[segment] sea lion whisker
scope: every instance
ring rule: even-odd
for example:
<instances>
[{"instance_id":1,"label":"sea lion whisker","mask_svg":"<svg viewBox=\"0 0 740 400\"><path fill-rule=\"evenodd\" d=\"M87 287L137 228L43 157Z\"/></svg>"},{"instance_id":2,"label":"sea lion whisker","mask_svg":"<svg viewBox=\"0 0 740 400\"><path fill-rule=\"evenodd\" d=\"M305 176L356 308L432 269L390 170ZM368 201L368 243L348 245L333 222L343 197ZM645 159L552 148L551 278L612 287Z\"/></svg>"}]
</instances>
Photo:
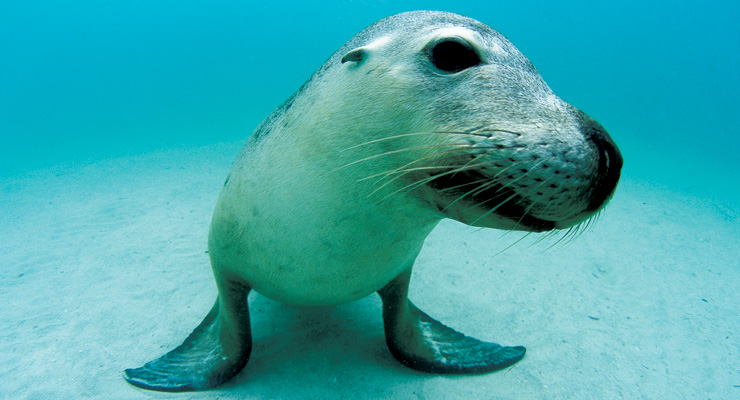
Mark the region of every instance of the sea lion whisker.
<instances>
[{"instance_id":1,"label":"sea lion whisker","mask_svg":"<svg viewBox=\"0 0 740 400\"><path fill-rule=\"evenodd\" d=\"M479 220L488 216L493 213L499 208L512 199L518 195L514 193L511 195L506 199L479 216L479 217L470 223L470 225L475 225Z\"/></svg>"},{"instance_id":2,"label":"sea lion whisker","mask_svg":"<svg viewBox=\"0 0 740 400\"><path fill-rule=\"evenodd\" d=\"M542 160L531 168L528 168L526 172L522 174L511 180L501 187L501 189L503 189L513 184L530 174L532 170L533 170L539 165L548 160L545 159L543 160ZM524 162L525 161L522 161L515 163L498 173L494 178L498 176L500 174Z\"/></svg>"},{"instance_id":3,"label":"sea lion whisker","mask_svg":"<svg viewBox=\"0 0 740 400\"><path fill-rule=\"evenodd\" d=\"M380 178L379 181L386 178L390 176L397 175L392 179L394 180L403 175L412 172L427 170L431 170L449 168L455 167L452 165L432 165L412 167L413 162L400 167L389 170L371 175L363 178L358 179L357 182L360 182L376 178Z\"/></svg>"},{"instance_id":4,"label":"sea lion whisker","mask_svg":"<svg viewBox=\"0 0 740 400\"><path fill-rule=\"evenodd\" d=\"M497 189L497 193L501 191L507 187L526 176L539 165L547 161L547 159L543 159L532 167L527 170L527 172L521 175L516 178L511 180ZM483 217L486 217L492 213L502 205L520 194L516 193L514 193L505 200L489 210L477 218L472 224L473 224ZM496 183L495 179L499 174L505 171L501 171L488 183L483 186L478 193L483 191L492 185ZM482 206L491 201L495 200L499 196L495 196L478 204L467 208L470 209L473 207L478 207ZM519 219L516 226L521 222L521 218ZM522 216L522 218L526 215L526 211ZM515 166L517 164L513 164L510 168Z\"/></svg>"},{"instance_id":5,"label":"sea lion whisker","mask_svg":"<svg viewBox=\"0 0 740 400\"><path fill-rule=\"evenodd\" d=\"M345 168L367 161L386 156L405 152L409 151L420 150L431 148L439 147L460 146L471 146L466 144L438 144L432 145L418 146L407 148L391 150L383 153L374 154L370 156L354 161L348 163L334 169L329 172L332 173Z\"/></svg>"},{"instance_id":6,"label":"sea lion whisker","mask_svg":"<svg viewBox=\"0 0 740 400\"><path fill-rule=\"evenodd\" d=\"M490 181L486 180L486 182L479 186L459 196L454 200L445 206L441 211L446 212L449 208L469 195L479 193L485 190L486 188L491 186L492 184Z\"/></svg>"},{"instance_id":7,"label":"sea lion whisker","mask_svg":"<svg viewBox=\"0 0 740 400\"><path fill-rule=\"evenodd\" d=\"M394 139L409 137L422 135L426 135L436 133L434 132L415 132L413 133L408 133L390 136L380 138L368 141L348 147L341 149L340 152L342 152L354 149L368 145Z\"/></svg>"},{"instance_id":8,"label":"sea lion whisker","mask_svg":"<svg viewBox=\"0 0 740 400\"><path fill-rule=\"evenodd\" d=\"M377 177L382 175L382 178L377 181L379 182L395 173L396 176L388 180L367 195L371 196L386 186L409 173L424 169L441 169L448 168L444 166L434 165L426 167L420 167L408 168L412 165L421 160L415 160L401 167L374 175L371 177ZM434 160L436 161L443 161L450 160L460 156L450 157L445 156L441 159ZM450 154L458 149L454 149L446 152L446 154ZM436 155L431 155L423 158L431 157L436 159ZM449 166L450 169L455 166ZM366 178L361 179L365 180Z\"/></svg>"},{"instance_id":9,"label":"sea lion whisker","mask_svg":"<svg viewBox=\"0 0 740 400\"><path fill-rule=\"evenodd\" d=\"M562 236L554 243L549 246L546 250L549 251L563 241L569 235L570 235L574 228L575 227L571 227L564 231L559 231L559 233L562 233Z\"/></svg>"},{"instance_id":10,"label":"sea lion whisker","mask_svg":"<svg viewBox=\"0 0 740 400\"><path fill-rule=\"evenodd\" d=\"M482 157L488 156L488 152L482 152L484 153L474 155L468 162L461 166L462 167L466 167L470 165L474 162L479 160ZM493 164L491 160L485 160L486 164L482 166ZM458 173L463 171L461 170L462 171L455 172L450 178L454 178L457 174Z\"/></svg>"},{"instance_id":11,"label":"sea lion whisker","mask_svg":"<svg viewBox=\"0 0 740 400\"><path fill-rule=\"evenodd\" d=\"M446 169L451 168L456 166L427 166L425 167L417 167L405 169L397 172L399 174L385 182L380 186L368 194L372 195L394 181L409 173L427 170L433 170ZM388 173L384 178L390 175L393 171ZM420 182L419 180L414 183Z\"/></svg>"},{"instance_id":12,"label":"sea lion whisker","mask_svg":"<svg viewBox=\"0 0 740 400\"><path fill-rule=\"evenodd\" d=\"M486 190L492 186L498 183L495 178L491 178L483 180L479 180L478 182L483 182L481 185L467 192L460 196L443 208L443 212L456 203L464 198L468 196L474 196ZM474 206L479 206L486 202L491 201L497 197L495 196L492 198L487 200L481 203ZM496 196L500 190L497 190ZM468 209L472 208L473 206L470 206Z\"/></svg>"},{"instance_id":13,"label":"sea lion whisker","mask_svg":"<svg viewBox=\"0 0 740 400\"><path fill-rule=\"evenodd\" d=\"M372 140L358 144L345 148L339 151L345 151L384 141L415 136L426 135L438 134L461 135L466 135L482 137L486 138L490 138L490 135L472 132L458 131L426 131L424 132L418 132L408 133L384 137Z\"/></svg>"},{"instance_id":14,"label":"sea lion whisker","mask_svg":"<svg viewBox=\"0 0 740 400\"><path fill-rule=\"evenodd\" d=\"M480 193L500 182L497 179L499 175L514 167L519 164L523 163L525 161L519 161L521 162L515 163L499 172L491 178L486 184L482 185L478 189L473 195ZM523 178L528 174L530 170L528 170L527 173L521 175L509 181L505 184L497 188L496 194L497 193L510 186L519 180ZM477 204L472 205L467 208L469 210L476 207L480 207L491 201L495 200L497 196L493 197ZM490 215L490 213L486 213L486 215Z\"/></svg>"},{"instance_id":15,"label":"sea lion whisker","mask_svg":"<svg viewBox=\"0 0 740 400\"><path fill-rule=\"evenodd\" d=\"M578 237L582 234L583 227L585 220L569 228L563 237L561 237L558 241L548 248L548 250L552 248L561 243L560 248L564 247L568 245L574 241Z\"/></svg>"},{"instance_id":16,"label":"sea lion whisker","mask_svg":"<svg viewBox=\"0 0 740 400\"><path fill-rule=\"evenodd\" d=\"M538 237L535 241L530 244L527 248L531 248L540 243L546 240L548 240L555 236L559 235L562 231L558 229L555 229L544 233Z\"/></svg>"},{"instance_id":17,"label":"sea lion whisker","mask_svg":"<svg viewBox=\"0 0 740 400\"><path fill-rule=\"evenodd\" d=\"M492 256L492 258L497 256L512 248L513 247L518 244L526 238L532 234L532 232L527 232L524 235L509 245ZM512 231L507 231L507 233L510 232L514 232Z\"/></svg>"},{"instance_id":18,"label":"sea lion whisker","mask_svg":"<svg viewBox=\"0 0 740 400\"><path fill-rule=\"evenodd\" d=\"M437 174L418 180L407 185L393 192L380 200L383 200L387 198L400 192L406 193L412 190L439 177L453 173L449 171L447 171ZM436 167L432 167L432 169L440 169ZM411 171L405 171L403 174L410 172ZM410 188L410 189L404 192L406 188ZM395 179L403 175L398 175ZM386 184L390 182L386 182L382 187L386 185Z\"/></svg>"},{"instance_id":19,"label":"sea lion whisker","mask_svg":"<svg viewBox=\"0 0 740 400\"><path fill-rule=\"evenodd\" d=\"M466 149L459 148L461 149L454 149L448 150L440 154L431 154L421 157L406 164L402 166L362 178L357 182L378 177L382 175L386 176L398 173L403 172L410 166L427 160L432 158L435 162L448 161L459 157L463 157L466 155L464 154L451 157L449 155L456 152L465 151ZM444 168L441 165L440 168ZM440 159L441 154L442 156Z\"/></svg>"},{"instance_id":20,"label":"sea lion whisker","mask_svg":"<svg viewBox=\"0 0 740 400\"><path fill-rule=\"evenodd\" d=\"M418 180L399 189L387 195L380 200L381 202L389 197L399 193L407 193L416 188L441 177L455 173L460 171L461 168L451 170L447 171ZM471 165L463 168L467 169L471 169L478 168L479 165ZM486 161L480 165L486 165L490 162Z\"/></svg>"},{"instance_id":21,"label":"sea lion whisker","mask_svg":"<svg viewBox=\"0 0 740 400\"><path fill-rule=\"evenodd\" d=\"M485 183L459 197L451 203L447 205L444 209L447 209L455 203L469 195L475 196L476 195L499 183L498 176L510 169L523 162L522 160L500 171L492 177L484 180L480 180L478 182L485 181ZM499 197L498 193L504 188L527 175L523 174L515 179L500 187L497 190L494 194L494 196L482 202L468 206L465 210L468 210L485 205L487 203L495 200Z\"/></svg>"},{"instance_id":22,"label":"sea lion whisker","mask_svg":"<svg viewBox=\"0 0 740 400\"><path fill-rule=\"evenodd\" d=\"M594 223L596 219L596 214L594 214L585 221L584 220L585 225L579 236L581 236L592 229L593 229Z\"/></svg>"},{"instance_id":23,"label":"sea lion whisker","mask_svg":"<svg viewBox=\"0 0 740 400\"><path fill-rule=\"evenodd\" d=\"M591 216L585 221L585 225L582 231L580 232L579 237L588 232L594 227L598 219L599 214L601 210L598 211L598 212Z\"/></svg>"},{"instance_id":24,"label":"sea lion whisker","mask_svg":"<svg viewBox=\"0 0 740 400\"><path fill-rule=\"evenodd\" d=\"M562 191L560 196L557 200L557 203L554 199L550 200L544 208L540 213L543 214L548 211L549 208L554 204L561 202L563 198L567 195L567 191ZM560 186L556 189L556 192L558 192L562 189L566 182L562 182Z\"/></svg>"},{"instance_id":25,"label":"sea lion whisker","mask_svg":"<svg viewBox=\"0 0 740 400\"><path fill-rule=\"evenodd\" d=\"M575 228L576 228L573 234L563 243L563 247L564 247L570 244L583 234L585 230L587 223L588 219L576 225Z\"/></svg>"},{"instance_id":26,"label":"sea lion whisker","mask_svg":"<svg viewBox=\"0 0 740 400\"><path fill-rule=\"evenodd\" d=\"M378 202L379 203L385 200L390 197L400 193L407 193L411 191L434 179L424 178L411 183L396 190L380 199ZM392 182L412 171L405 171L388 181L384 183L380 186L371 192L370 192L368 196L371 196Z\"/></svg>"},{"instance_id":27,"label":"sea lion whisker","mask_svg":"<svg viewBox=\"0 0 740 400\"><path fill-rule=\"evenodd\" d=\"M473 185L477 185L485 182L489 182L490 178L485 177L487 178L481 178L481 179L468 182L453 186L447 187L440 189L439 190L440 193L449 192L447 191L452 191L468 186Z\"/></svg>"},{"instance_id":28,"label":"sea lion whisker","mask_svg":"<svg viewBox=\"0 0 740 400\"><path fill-rule=\"evenodd\" d=\"M602 207L602 208L597 211L597 212L593 217L596 223L600 219L602 214L606 207Z\"/></svg>"},{"instance_id":29,"label":"sea lion whisker","mask_svg":"<svg viewBox=\"0 0 740 400\"><path fill-rule=\"evenodd\" d=\"M547 161L549 159L543 159L530 168L524 173L509 181L505 184L498 188L497 191L500 191L512 185L529 174L538 166ZM502 173L509 169L514 167L521 162L513 164L506 169L503 170L498 173L492 178L492 182ZM490 199L481 203L480 205L487 203ZM486 213L489 214L491 213Z\"/></svg>"},{"instance_id":30,"label":"sea lion whisker","mask_svg":"<svg viewBox=\"0 0 740 400\"><path fill-rule=\"evenodd\" d=\"M560 235L563 231L560 229L556 229L551 231L550 231L545 234L542 239L549 239L556 236ZM536 242L539 243L540 239Z\"/></svg>"},{"instance_id":31,"label":"sea lion whisker","mask_svg":"<svg viewBox=\"0 0 740 400\"><path fill-rule=\"evenodd\" d=\"M522 216L514 227L518 227L522 221L525 215L527 215L536 204L543 204L539 201L533 201L527 208L524 212ZM529 189L528 193L532 193L541 187L545 185L554 179L554 176L544 180L539 184L530 190ZM554 199L551 199L546 205L539 213L540 215L544 215L549 208L554 202ZM554 191L559 193L565 184L564 180ZM559 202L567 193L563 191L558 201Z\"/></svg>"},{"instance_id":32,"label":"sea lion whisker","mask_svg":"<svg viewBox=\"0 0 740 400\"><path fill-rule=\"evenodd\" d=\"M514 229L520 226L525 216L529 214L533 207L540 202L534 200L524 211L519 219L516 223ZM541 187L552 180L554 178L550 177L550 178L544 180L534 187L528 190L528 194L534 192ZM540 213L544 215L544 212ZM562 183L561 186L562 188Z\"/></svg>"},{"instance_id":33,"label":"sea lion whisker","mask_svg":"<svg viewBox=\"0 0 740 400\"><path fill-rule=\"evenodd\" d=\"M469 162L453 171L449 172L453 172L453 176L458 173L470 170L476 169L490 165L495 165L496 160L486 160L486 161L475 164L470 165L470 162ZM521 161L513 164L503 169L495 174L494 176L476 181L477 182L491 182L495 181L501 174L518 165L525 161ZM480 157L472 159L476 160Z\"/></svg>"}]
</instances>

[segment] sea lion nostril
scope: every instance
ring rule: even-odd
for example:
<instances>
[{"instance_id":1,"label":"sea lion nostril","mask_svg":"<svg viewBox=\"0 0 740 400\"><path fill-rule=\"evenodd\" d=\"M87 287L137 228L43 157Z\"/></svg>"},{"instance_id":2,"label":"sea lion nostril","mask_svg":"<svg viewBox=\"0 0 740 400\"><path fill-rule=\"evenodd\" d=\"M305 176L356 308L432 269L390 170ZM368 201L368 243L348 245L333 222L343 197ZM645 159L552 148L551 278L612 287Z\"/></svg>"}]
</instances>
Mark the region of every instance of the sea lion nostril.
<instances>
[{"instance_id":1,"label":"sea lion nostril","mask_svg":"<svg viewBox=\"0 0 740 400\"><path fill-rule=\"evenodd\" d=\"M581 111L581 128L584 136L594 147L598 156L597 165L593 177L593 187L590 202L587 210L591 212L598 210L606 203L616 189L617 183L620 177L623 160L621 154L613 140L603 127L596 121Z\"/></svg>"}]
</instances>

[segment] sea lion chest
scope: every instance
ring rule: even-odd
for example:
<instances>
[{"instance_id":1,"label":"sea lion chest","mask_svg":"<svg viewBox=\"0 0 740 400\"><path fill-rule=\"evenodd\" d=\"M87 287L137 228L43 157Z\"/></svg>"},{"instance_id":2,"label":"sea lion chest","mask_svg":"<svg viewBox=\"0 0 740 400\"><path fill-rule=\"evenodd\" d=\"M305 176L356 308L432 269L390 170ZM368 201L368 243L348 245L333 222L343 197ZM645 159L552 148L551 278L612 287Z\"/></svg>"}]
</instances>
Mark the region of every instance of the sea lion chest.
<instances>
[{"instance_id":1,"label":"sea lion chest","mask_svg":"<svg viewBox=\"0 0 740 400\"><path fill-rule=\"evenodd\" d=\"M373 187L359 183L335 162L318 156L298 142L272 136L246 147L235 163L220 196L214 213L209 240L209 251L216 274L235 274L250 282L255 290L273 299L290 304L313 305L337 304L358 299L376 291L412 264L426 237L438 221L433 215L420 213L417 206L405 199L391 197L382 201L371 195Z\"/></svg>"}]
</instances>

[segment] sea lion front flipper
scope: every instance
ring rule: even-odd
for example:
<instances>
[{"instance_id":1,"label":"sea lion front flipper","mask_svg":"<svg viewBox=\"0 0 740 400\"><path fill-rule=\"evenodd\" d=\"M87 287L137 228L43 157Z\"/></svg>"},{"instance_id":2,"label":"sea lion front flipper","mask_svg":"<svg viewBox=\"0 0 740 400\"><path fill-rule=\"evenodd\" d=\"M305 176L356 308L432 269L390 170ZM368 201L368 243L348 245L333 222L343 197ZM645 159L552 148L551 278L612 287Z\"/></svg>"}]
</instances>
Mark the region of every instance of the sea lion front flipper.
<instances>
[{"instance_id":1,"label":"sea lion front flipper","mask_svg":"<svg viewBox=\"0 0 740 400\"><path fill-rule=\"evenodd\" d=\"M217 386L225 382L240 372L248 361L252 345L247 299L250 288L240 284L228 282L228 290L219 289L219 296L210 312L181 345L161 357L138 368L124 370L124 378L130 383L139 387L152 390L173 392L203 390Z\"/></svg>"},{"instance_id":2,"label":"sea lion front flipper","mask_svg":"<svg viewBox=\"0 0 740 400\"><path fill-rule=\"evenodd\" d=\"M403 364L413 369L431 373L448 374L458 374L491 372L510 366L523 358L526 349L520 346L508 347L493 343L481 341L464 335L438 322L416 307L407 298L411 269L408 269L379 291L383 304L383 317L387 344L393 356Z\"/></svg>"}]
</instances>

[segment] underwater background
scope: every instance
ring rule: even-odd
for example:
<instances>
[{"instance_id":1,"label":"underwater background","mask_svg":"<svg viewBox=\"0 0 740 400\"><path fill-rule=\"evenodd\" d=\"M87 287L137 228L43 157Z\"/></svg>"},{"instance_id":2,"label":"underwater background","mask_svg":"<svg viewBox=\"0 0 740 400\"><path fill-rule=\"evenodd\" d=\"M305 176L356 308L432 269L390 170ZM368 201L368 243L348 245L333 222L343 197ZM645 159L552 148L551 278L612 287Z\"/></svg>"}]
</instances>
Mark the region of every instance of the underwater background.
<instances>
[{"instance_id":1,"label":"underwater background","mask_svg":"<svg viewBox=\"0 0 740 400\"><path fill-rule=\"evenodd\" d=\"M215 293L205 248L209 219L221 185L240 145L265 116L289 97L347 39L379 19L402 11L429 9L456 12L478 20L501 32L533 63L556 94L601 122L618 145L625 160L620 187L597 225L562 250L498 245L502 232L472 229L445 222L429 238L415 268L414 301L471 336L528 346L527 358L509 371L483 376L452 378L412 373L393 363L384 347L377 298L328 310L287 309L259 296L255 301L255 356L244 374L224 388L201 395L211 398L689 398L740 398L740 147L740 3L728 1L438 1L327 1L275 2L162 0L94 1L6 1L0 8L0 328L0 398L192 398L143 392L124 383L120 371L149 360L183 340L211 306ZM463 259L470 272L450 268ZM437 287L452 287L435 297ZM491 280L496 290L480 285Z\"/></svg>"}]
</instances>

